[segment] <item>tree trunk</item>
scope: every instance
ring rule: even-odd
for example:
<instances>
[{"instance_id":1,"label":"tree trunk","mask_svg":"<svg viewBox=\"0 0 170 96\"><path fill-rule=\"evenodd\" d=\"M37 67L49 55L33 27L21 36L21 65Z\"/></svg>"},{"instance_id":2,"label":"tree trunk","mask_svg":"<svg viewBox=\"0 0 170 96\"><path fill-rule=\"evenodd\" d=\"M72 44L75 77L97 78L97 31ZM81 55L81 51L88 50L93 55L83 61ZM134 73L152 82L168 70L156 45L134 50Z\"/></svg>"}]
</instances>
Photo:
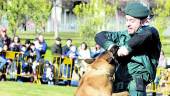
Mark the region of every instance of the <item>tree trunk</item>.
<instances>
[{"instance_id":1,"label":"tree trunk","mask_svg":"<svg viewBox=\"0 0 170 96\"><path fill-rule=\"evenodd\" d=\"M62 10L61 5L62 7L61 0L56 0L53 5L51 16L52 24L52 30L55 34L55 38L58 37L58 29L60 28L58 28L61 21L61 14Z\"/></svg>"},{"instance_id":2,"label":"tree trunk","mask_svg":"<svg viewBox=\"0 0 170 96\"><path fill-rule=\"evenodd\" d=\"M19 23L18 25L18 21L16 21L16 23L13 28L12 33L13 31L13 37L17 36L16 35L17 30Z\"/></svg>"}]
</instances>

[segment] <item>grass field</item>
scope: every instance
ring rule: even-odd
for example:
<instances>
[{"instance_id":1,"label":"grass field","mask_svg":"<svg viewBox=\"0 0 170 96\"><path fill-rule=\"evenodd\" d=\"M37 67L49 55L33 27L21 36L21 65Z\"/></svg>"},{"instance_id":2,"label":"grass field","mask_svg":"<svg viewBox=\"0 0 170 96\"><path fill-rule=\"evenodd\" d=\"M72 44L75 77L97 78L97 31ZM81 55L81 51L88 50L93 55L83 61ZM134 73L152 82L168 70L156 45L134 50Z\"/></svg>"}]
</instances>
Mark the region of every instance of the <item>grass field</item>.
<instances>
[{"instance_id":1,"label":"grass field","mask_svg":"<svg viewBox=\"0 0 170 96\"><path fill-rule=\"evenodd\" d=\"M0 82L0 96L73 96L73 95L75 91L76 87L63 86L51 85L40 85L29 83L12 82L11 82L6 81L4 82Z\"/></svg>"}]
</instances>

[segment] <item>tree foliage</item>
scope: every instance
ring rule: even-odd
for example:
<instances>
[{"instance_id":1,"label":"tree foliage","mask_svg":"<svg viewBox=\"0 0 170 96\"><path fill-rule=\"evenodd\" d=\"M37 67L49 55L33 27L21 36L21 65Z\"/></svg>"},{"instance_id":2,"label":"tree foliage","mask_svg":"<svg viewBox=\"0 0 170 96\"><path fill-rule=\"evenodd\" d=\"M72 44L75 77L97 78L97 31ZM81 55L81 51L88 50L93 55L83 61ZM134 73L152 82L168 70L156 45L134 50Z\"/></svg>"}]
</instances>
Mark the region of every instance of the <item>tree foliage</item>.
<instances>
[{"instance_id":1,"label":"tree foliage","mask_svg":"<svg viewBox=\"0 0 170 96\"><path fill-rule=\"evenodd\" d=\"M18 30L19 26L27 20L32 20L36 25L36 27L41 27L44 22L46 22L47 19L50 13L51 5L52 5L50 1L48 0L0 0L0 2L2 2L0 6L3 6L3 8L0 8L3 10L2 15L6 15L9 23L9 30L15 34L16 31Z\"/></svg>"},{"instance_id":2,"label":"tree foliage","mask_svg":"<svg viewBox=\"0 0 170 96\"><path fill-rule=\"evenodd\" d=\"M97 32L101 31L101 30L106 28L106 26L110 19L109 17L111 17L115 14L115 10L117 9L116 3L114 3L114 5L107 2L105 1L107 0L88 0L90 1L86 4L87 3L83 3L79 5L75 6L74 10L73 10L77 17L78 23L79 28L78 31L81 32L81 36L82 36L84 40L89 40L90 38L92 39L96 33Z\"/></svg>"},{"instance_id":3,"label":"tree foliage","mask_svg":"<svg viewBox=\"0 0 170 96\"><path fill-rule=\"evenodd\" d=\"M153 8L153 9L155 16L154 22L153 22L156 27L157 27L159 31L161 36L163 36L163 33L170 23L169 24L168 18L170 15L170 0L155 0L155 4L156 4L155 8ZM161 38L162 40L162 37Z\"/></svg>"},{"instance_id":4,"label":"tree foliage","mask_svg":"<svg viewBox=\"0 0 170 96\"><path fill-rule=\"evenodd\" d=\"M0 18L4 12L4 10L3 10L5 6L6 0L0 0Z\"/></svg>"}]
</instances>

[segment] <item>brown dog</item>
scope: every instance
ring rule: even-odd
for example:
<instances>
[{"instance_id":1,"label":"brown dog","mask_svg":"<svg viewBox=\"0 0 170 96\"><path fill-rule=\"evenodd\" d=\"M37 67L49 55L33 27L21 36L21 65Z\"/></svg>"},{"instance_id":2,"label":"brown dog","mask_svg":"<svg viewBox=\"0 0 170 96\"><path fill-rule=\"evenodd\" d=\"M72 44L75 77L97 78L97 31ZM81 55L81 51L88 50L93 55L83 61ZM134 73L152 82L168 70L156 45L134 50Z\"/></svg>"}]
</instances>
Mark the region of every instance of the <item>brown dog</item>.
<instances>
[{"instance_id":1,"label":"brown dog","mask_svg":"<svg viewBox=\"0 0 170 96\"><path fill-rule=\"evenodd\" d=\"M93 63L88 66L88 69L82 77L80 81L79 87L78 87L76 91L75 96L127 96L129 95L127 91L118 93L113 93L112 84L114 80L114 75L117 62L115 57L113 56L115 55L118 48L114 48L116 49L114 50L112 50L112 52L108 51L107 51L98 57ZM114 51L116 52L114 54L113 51Z\"/></svg>"}]
</instances>

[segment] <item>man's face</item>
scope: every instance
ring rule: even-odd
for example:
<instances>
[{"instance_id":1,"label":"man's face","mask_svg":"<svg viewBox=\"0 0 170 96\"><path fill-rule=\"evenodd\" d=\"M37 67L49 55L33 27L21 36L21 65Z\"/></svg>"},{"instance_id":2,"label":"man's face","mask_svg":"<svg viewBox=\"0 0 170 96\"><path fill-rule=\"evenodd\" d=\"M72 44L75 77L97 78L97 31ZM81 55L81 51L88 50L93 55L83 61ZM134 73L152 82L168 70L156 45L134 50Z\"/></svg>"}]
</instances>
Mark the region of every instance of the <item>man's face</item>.
<instances>
[{"instance_id":1,"label":"man's face","mask_svg":"<svg viewBox=\"0 0 170 96\"><path fill-rule=\"evenodd\" d=\"M43 42L44 38L41 34L38 38L40 42Z\"/></svg>"},{"instance_id":2,"label":"man's face","mask_svg":"<svg viewBox=\"0 0 170 96\"><path fill-rule=\"evenodd\" d=\"M56 44L60 44L62 42L57 40L56 41L55 40Z\"/></svg>"},{"instance_id":3,"label":"man's face","mask_svg":"<svg viewBox=\"0 0 170 96\"><path fill-rule=\"evenodd\" d=\"M70 40L69 39L66 43L68 47L69 45L69 48L72 44L72 41Z\"/></svg>"},{"instance_id":4,"label":"man's face","mask_svg":"<svg viewBox=\"0 0 170 96\"><path fill-rule=\"evenodd\" d=\"M1 30L0 31L0 36L5 37L6 33L5 31Z\"/></svg>"},{"instance_id":5,"label":"man's face","mask_svg":"<svg viewBox=\"0 0 170 96\"><path fill-rule=\"evenodd\" d=\"M19 42L19 38L18 37L14 37L14 42L17 43Z\"/></svg>"},{"instance_id":6,"label":"man's face","mask_svg":"<svg viewBox=\"0 0 170 96\"><path fill-rule=\"evenodd\" d=\"M138 19L128 15L126 15L126 24L128 31L129 34L134 34L138 29L141 25L141 23L140 19Z\"/></svg>"}]
</instances>

